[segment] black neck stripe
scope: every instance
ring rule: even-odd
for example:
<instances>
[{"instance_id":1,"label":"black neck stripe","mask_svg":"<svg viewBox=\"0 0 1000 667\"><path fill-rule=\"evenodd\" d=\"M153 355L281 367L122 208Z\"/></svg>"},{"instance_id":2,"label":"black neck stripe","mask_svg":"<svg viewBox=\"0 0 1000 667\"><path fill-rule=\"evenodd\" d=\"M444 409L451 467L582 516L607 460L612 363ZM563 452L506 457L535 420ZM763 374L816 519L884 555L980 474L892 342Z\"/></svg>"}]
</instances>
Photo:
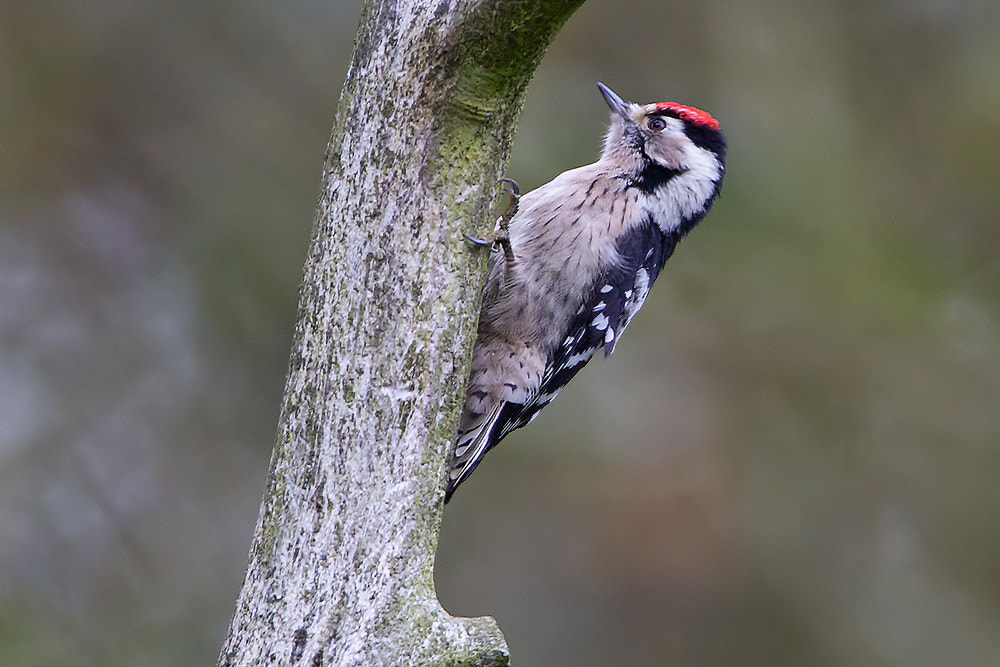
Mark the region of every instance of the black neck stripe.
<instances>
[{"instance_id":1,"label":"black neck stripe","mask_svg":"<svg viewBox=\"0 0 1000 667\"><path fill-rule=\"evenodd\" d=\"M653 194L656 189L665 184L674 178L684 173L684 170L672 169L653 162L647 158L644 160L645 165L637 177L630 179L629 185L637 188L646 194Z\"/></svg>"}]
</instances>

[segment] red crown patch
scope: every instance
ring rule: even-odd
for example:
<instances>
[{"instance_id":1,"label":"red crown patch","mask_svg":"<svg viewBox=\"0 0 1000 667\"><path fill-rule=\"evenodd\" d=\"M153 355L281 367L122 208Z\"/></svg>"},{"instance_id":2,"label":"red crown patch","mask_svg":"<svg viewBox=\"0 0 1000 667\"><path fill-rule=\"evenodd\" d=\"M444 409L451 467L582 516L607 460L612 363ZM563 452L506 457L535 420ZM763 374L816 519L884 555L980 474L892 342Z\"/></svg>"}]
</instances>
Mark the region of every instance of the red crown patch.
<instances>
[{"instance_id":1,"label":"red crown patch","mask_svg":"<svg viewBox=\"0 0 1000 667\"><path fill-rule=\"evenodd\" d=\"M721 130L720 125L716 119L708 113L699 109L692 107L672 102L662 102L655 105L657 111L668 111L673 113L683 120L689 122L694 125L703 127L714 130Z\"/></svg>"}]
</instances>

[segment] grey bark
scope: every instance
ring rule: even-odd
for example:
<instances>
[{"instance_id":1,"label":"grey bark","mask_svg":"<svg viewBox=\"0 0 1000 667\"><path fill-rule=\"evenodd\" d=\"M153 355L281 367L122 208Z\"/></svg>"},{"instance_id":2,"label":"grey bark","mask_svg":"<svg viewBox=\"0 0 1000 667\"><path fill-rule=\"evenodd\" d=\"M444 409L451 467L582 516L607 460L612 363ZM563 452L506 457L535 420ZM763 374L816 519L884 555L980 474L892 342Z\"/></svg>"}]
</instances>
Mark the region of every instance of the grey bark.
<instances>
[{"instance_id":1,"label":"grey bark","mask_svg":"<svg viewBox=\"0 0 1000 667\"><path fill-rule=\"evenodd\" d=\"M493 618L453 618L440 606L433 586L433 566L442 511L445 462L453 440L475 332L486 254L464 243L461 232L489 230L496 215L493 207L526 85L553 34L583 0L367 0L362 14L353 60L343 89L326 159L315 226L302 283L295 336L274 450L246 575L229 632L219 658L219 665L465 665L508 664L507 646Z\"/></svg>"}]
</instances>

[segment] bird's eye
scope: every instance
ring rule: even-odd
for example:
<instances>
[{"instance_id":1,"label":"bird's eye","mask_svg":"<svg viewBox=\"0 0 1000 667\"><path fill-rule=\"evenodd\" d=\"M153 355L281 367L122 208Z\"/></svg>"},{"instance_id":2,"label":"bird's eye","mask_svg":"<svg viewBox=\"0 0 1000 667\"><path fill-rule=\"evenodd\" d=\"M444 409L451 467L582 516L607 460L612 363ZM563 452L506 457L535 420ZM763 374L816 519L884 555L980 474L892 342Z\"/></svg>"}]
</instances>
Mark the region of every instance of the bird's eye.
<instances>
[{"instance_id":1,"label":"bird's eye","mask_svg":"<svg viewBox=\"0 0 1000 667\"><path fill-rule=\"evenodd\" d=\"M648 122L648 126L650 130L656 131L660 131L664 129L667 124L664 119L659 117L655 117Z\"/></svg>"}]
</instances>

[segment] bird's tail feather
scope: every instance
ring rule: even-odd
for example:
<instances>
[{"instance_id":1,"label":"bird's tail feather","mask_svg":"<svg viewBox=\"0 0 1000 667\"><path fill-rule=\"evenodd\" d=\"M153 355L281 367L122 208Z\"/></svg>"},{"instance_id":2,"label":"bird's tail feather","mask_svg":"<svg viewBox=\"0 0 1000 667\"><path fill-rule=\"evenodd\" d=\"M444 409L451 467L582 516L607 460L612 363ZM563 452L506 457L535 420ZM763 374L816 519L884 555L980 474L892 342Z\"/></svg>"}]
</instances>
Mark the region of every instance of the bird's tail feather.
<instances>
[{"instance_id":1,"label":"bird's tail feather","mask_svg":"<svg viewBox=\"0 0 1000 667\"><path fill-rule=\"evenodd\" d=\"M496 426L505 402L499 400L490 410L476 417L471 423L460 429L453 454L449 466L449 472L448 483L445 496L445 503L447 503L458 486L471 475L495 440L492 433Z\"/></svg>"}]
</instances>

